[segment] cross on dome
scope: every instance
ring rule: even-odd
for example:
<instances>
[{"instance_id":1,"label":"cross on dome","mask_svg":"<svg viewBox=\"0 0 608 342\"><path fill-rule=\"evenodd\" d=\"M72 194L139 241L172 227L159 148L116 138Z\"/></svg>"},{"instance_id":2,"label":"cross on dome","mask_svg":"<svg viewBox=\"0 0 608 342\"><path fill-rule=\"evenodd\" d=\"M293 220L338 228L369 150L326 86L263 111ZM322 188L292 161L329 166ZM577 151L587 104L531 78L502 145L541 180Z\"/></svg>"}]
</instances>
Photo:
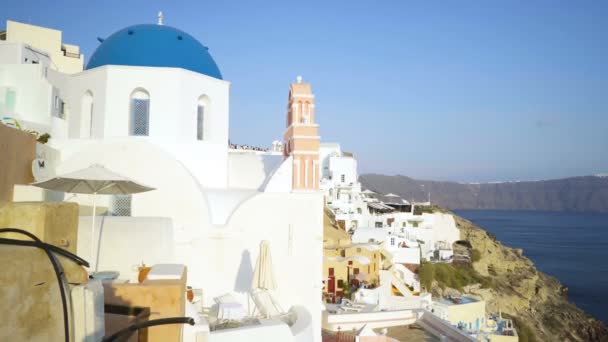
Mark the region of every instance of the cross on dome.
<instances>
[{"instance_id":1,"label":"cross on dome","mask_svg":"<svg viewBox=\"0 0 608 342\"><path fill-rule=\"evenodd\" d=\"M158 25L163 25L163 20L164 18L163 13L164 12L160 11L158 13Z\"/></svg>"}]
</instances>

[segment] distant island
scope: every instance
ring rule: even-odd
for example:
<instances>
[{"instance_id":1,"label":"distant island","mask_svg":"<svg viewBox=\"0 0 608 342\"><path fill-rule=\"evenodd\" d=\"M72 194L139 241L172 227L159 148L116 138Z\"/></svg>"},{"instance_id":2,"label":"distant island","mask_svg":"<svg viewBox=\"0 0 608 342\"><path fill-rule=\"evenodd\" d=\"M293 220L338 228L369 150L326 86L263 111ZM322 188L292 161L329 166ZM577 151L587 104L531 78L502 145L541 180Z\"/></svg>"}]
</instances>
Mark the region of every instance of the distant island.
<instances>
[{"instance_id":1,"label":"distant island","mask_svg":"<svg viewBox=\"0 0 608 342\"><path fill-rule=\"evenodd\" d=\"M405 199L424 202L429 200L429 193L432 202L448 209L483 209L516 210L561 211L578 212L608 212L608 178L604 174L551 180L485 183L463 183L444 181L434 181L418 180L402 175L391 176L376 174L364 174L359 177L363 187L379 193L395 193Z\"/></svg>"}]
</instances>

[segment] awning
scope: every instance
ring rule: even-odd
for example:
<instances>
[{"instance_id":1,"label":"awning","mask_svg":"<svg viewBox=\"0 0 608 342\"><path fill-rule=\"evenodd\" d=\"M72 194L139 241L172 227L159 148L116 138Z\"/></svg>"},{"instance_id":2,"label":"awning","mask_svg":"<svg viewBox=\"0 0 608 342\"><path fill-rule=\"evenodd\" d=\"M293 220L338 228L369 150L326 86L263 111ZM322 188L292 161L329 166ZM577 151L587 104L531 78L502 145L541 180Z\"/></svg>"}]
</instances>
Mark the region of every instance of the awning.
<instances>
[{"instance_id":1,"label":"awning","mask_svg":"<svg viewBox=\"0 0 608 342\"><path fill-rule=\"evenodd\" d=\"M367 205L372 208L377 210L386 211L393 211L394 209L394 208L378 202L368 202Z\"/></svg>"}]
</instances>

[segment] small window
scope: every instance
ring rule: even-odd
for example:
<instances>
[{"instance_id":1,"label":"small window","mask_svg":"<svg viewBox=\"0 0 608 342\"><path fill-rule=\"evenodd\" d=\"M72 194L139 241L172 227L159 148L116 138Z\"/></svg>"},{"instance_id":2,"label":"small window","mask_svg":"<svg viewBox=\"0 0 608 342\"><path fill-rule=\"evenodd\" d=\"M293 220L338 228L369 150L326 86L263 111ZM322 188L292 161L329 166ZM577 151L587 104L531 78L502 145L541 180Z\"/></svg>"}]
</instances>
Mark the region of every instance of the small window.
<instances>
[{"instance_id":1,"label":"small window","mask_svg":"<svg viewBox=\"0 0 608 342\"><path fill-rule=\"evenodd\" d=\"M197 140L203 140L204 138L204 106L203 106L199 104L197 107Z\"/></svg>"},{"instance_id":2,"label":"small window","mask_svg":"<svg viewBox=\"0 0 608 342\"><path fill-rule=\"evenodd\" d=\"M392 246L396 245L395 244L395 238L391 238L390 241Z\"/></svg>"},{"instance_id":3,"label":"small window","mask_svg":"<svg viewBox=\"0 0 608 342\"><path fill-rule=\"evenodd\" d=\"M381 228L383 227L383 223L381 222L375 222L375 227L377 228Z\"/></svg>"},{"instance_id":4,"label":"small window","mask_svg":"<svg viewBox=\"0 0 608 342\"><path fill-rule=\"evenodd\" d=\"M81 111L80 115L81 125L80 138L90 138L92 135L93 121L94 97L92 91L87 91L83 96L81 104Z\"/></svg>"},{"instance_id":5,"label":"small window","mask_svg":"<svg viewBox=\"0 0 608 342\"><path fill-rule=\"evenodd\" d=\"M338 288L342 288L344 287L344 283L343 279L339 279L337 282L337 286Z\"/></svg>"},{"instance_id":6,"label":"small window","mask_svg":"<svg viewBox=\"0 0 608 342\"><path fill-rule=\"evenodd\" d=\"M137 90L132 93L131 98L131 107L130 130L130 135L135 136L149 136L149 121L150 101L150 97L148 93L144 90Z\"/></svg>"},{"instance_id":7,"label":"small window","mask_svg":"<svg viewBox=\"0 0 608 342\"><path fill-rule=\"evenodd\" d=\"M356 251L357 253L361 253L361 248L357 248Z\"/></svg>"},{"instance_id":8,"label":"small window","mask_svg":"<svg viewBox=\"0 0 608 342\"><path fill-rule=\"evenodd\" d=\"M345 181L345 176L343 173L341 176L341 182L344 183Z\"/></svg>"},{"instance_id":9,"label":"small window","mask_svg":"<svg viewBox=\"0 0 608 342\"><path fill-rule=\"evenodd\" d=\"M329 268L329 271L328 269L329 276L334 276L334 268Z\"/></svg>"},{"instance_id":10,"label":"small window","mask_svg":"<svg viewBox=\"0 0 608 342\"><path fill-rule=\"evenodd\" d=\"M359 274L359 268L354 268L353 271L354 276L355 275Z\"/></svg>"},{"instance_id":11,"label":"small window","mask_svg":"<svg viewBox=\"0 0 608 342\"><path fill-rule=\"evenodd\" d=\"M209 119L210 110L209 112L210 104L209 96L203 95L198 98L197 105L196 128L196 138L200 141L209 139Z\"/></svg>"}]
</instances>

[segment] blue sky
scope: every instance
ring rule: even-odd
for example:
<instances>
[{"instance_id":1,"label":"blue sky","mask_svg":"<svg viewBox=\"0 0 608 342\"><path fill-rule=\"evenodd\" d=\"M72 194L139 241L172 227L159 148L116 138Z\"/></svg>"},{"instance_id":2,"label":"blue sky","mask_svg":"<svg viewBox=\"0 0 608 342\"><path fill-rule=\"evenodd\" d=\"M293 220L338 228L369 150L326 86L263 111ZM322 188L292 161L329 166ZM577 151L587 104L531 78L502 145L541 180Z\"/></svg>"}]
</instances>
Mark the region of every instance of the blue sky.
<instances>
[{"instance_id":1,"label":"blue sky","mask_svg":"<svg viewBox=\"0 0 608 342\"><path fill-rule=\"evenodd\" d=\"M352 151L359 161L359 171L405 175L426 179L469 181L524 180L545 179L608 172L608 1L423 1L419 2L397 1L179 1L53 1L1 0L0 22L10 19L64 30L64 42L80 45L87 59L98 45L96 37L106 37L115 31L131 24L155 22L158 9L165 13L165 23L188 32L208 46L225 79L231 81L231 138L234 142L268 146L272 140L280 137L283 131L288 84L299 74L313 86L322 140L340 142L344 150Z\"/></svg>"}]
</instances>

